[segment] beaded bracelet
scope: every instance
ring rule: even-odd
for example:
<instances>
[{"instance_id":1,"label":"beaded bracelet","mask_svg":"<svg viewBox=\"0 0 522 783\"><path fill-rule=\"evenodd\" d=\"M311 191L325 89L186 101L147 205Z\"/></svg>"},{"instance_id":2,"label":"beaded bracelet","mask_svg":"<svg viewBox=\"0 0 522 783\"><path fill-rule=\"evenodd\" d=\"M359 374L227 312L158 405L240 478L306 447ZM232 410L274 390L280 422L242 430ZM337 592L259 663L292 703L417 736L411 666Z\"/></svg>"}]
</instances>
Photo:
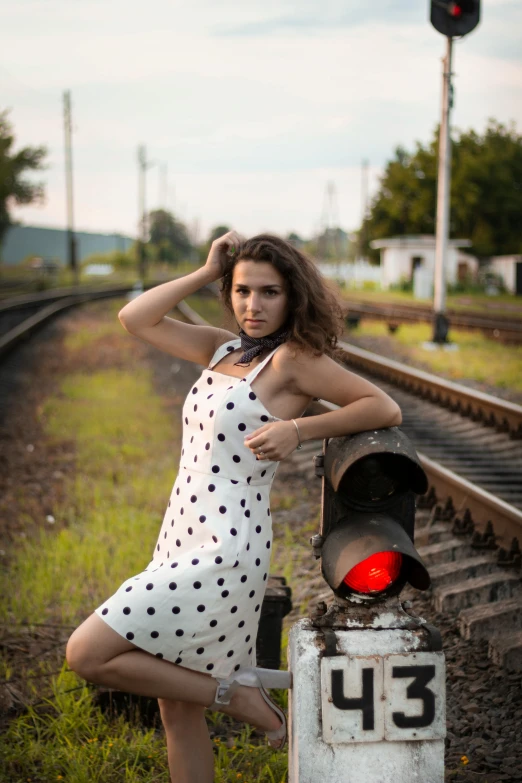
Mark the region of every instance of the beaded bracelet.
<instances>
[{"instance_id":1,"label":"beaded bracelet","mask_svg":"<svg viewBox=\"0 0 522 783\"><path fill-rule=\"evenodd\" d=\"M302 449L302 444L300 439L300 435L298 426L295 420L293 418L292 421L294 424L296 428L298 437L298 441L299 445L295 448L298 450Z\"/></svg>"}]
</instances>

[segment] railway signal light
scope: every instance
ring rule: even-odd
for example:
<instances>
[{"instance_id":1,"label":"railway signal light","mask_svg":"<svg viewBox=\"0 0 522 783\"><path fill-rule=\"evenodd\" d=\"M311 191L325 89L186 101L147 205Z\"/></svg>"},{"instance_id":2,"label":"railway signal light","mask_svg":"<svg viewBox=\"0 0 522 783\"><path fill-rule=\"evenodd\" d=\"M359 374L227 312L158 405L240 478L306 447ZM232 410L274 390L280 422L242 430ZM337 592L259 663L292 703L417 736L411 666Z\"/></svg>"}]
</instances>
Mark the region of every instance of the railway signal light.
<instances>
[{"instance_id":1,"label":"railway signal light","mask_svg":"<svg viewBox=\"0 0 522 783\"><path fill-rule=\"evenodd\" d=\"M480 0L431 0L430 21L437 31L449 37L460 37L465 35L472 31L478 24L480 20Z\"/></svg>"},{"instance_id":2,"label":"railway signal light","mask_svg":"<svg viewBox=\"0 0 522 783\"><path fill-rule=\"evenodd\" d=\"M414 546L415 494L423 494L427 489L427 480L411 442L398 427L385 429L330 439L325 446L322 459L316 460L316 471L323 476L323 495L321 529L320 534L311 540L316 556L320 557L323 576L336 595L345 598L356 595L365 600L397 595L407 582L421 590L429 588L430 576Z\"/></svg>"}]
</instances>

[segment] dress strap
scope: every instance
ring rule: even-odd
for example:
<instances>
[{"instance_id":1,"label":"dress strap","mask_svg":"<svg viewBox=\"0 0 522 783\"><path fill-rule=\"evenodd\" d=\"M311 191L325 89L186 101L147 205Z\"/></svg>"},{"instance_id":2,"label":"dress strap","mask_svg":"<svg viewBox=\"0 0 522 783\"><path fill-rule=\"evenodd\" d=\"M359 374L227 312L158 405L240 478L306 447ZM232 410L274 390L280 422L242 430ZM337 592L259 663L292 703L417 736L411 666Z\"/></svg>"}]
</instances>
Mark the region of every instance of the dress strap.
<instances>
[{"instance_id":1,"label":"dress strap","mask_svg":"<svg viewBox=\"0 0 522 783\"><path fill-rule=\"evenodd\" d=\"M211 360L208 366L208 369L212 369L227 353L240 347L241 343L240 338L238 338L227 342L218 347Z\"/></svg>"},{"instance_id":2,"label":"dress strap","mask_svg":"<svg viewBox=\"0 0 522 783\"><path fill-rule=\"evenodd\" d=\"M272 358L275 353L280 346L278 346L272 350L262 362L258 365L246 376L246 380L251 384L259 374Z\"/></svg>"}]
</instances>

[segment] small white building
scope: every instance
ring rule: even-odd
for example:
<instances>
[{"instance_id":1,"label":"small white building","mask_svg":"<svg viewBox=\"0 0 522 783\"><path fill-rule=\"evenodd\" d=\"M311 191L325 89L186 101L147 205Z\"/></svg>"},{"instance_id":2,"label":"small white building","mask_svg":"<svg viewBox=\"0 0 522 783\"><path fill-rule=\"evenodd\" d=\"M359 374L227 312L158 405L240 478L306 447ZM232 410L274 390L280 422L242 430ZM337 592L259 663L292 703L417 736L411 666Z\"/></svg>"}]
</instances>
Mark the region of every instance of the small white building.
<instances>
[{"instance_id":1,"label":"small white building","mask_svg":"<svg viewBox=\"0 0 522 783\"><path fill-rule=\"evenodd\" d=\"M488 267L491 271L500 276L503 281L507 291L514 294L522 295L522 255L505 255L503 256L492 256L489 262Z\"/></svg>"},{"instance_id":2,"label":"small white building","mask_svg":"<svg viewBox=\"0 0 522 783\"><path fill-rule=\"evenodd\" d=\"M382 287L386 289L403 281L413 281L414 272L418 270L426 275L433 275L435 266L435 236L429 235L410 235L373 240L370 244L373 249L379 249L381 253L380 263L382 274L381 279ZM479 264L478 259L461 251L460 248L471 246L471 241L467 239L454 239L448 241L446 280L449 285L469 279L476 280Z\"/></svg>"}]
</instances>

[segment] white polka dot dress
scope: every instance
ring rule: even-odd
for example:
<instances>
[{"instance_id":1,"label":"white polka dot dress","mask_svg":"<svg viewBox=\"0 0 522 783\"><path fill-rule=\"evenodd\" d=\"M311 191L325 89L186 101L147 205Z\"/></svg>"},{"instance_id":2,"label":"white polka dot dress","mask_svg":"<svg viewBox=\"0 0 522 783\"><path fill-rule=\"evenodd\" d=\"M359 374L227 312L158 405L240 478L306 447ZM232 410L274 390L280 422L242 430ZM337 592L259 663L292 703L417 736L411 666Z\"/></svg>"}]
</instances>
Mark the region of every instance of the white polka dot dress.
<instances>
[{"instance_id":1,"label":"white polka dot dress","mask_svg":"<svg viewBox=\"0 0 522 783\"><path fill-rule=\"evenodd\" d=\"M280 420L269 414L252 389L254 380L272 358L274 350L244 378L233 378L211 369L229 352L241 346L239 338L221 346L188 394L183 407L183 444L179 469L151 561L142 572L126 580L112 596L94 611L117 632L144 650L174 663L224 679L243 666L255 666L255 642L270 563L272 532L269 492L278 462L259 460L244 444L244 437L269 421Z\"/></svg>"}]
</instances>

